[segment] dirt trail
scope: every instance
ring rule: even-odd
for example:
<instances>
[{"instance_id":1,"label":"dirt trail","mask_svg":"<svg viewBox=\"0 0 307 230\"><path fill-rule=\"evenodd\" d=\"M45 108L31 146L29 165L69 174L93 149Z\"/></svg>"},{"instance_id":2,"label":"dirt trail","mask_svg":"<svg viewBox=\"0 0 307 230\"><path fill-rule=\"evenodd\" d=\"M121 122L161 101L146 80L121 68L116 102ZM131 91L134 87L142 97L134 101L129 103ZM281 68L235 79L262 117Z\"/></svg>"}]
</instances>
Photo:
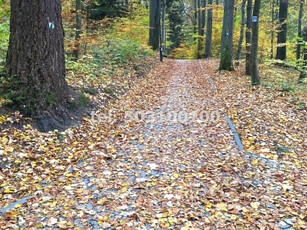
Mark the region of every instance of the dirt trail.
<instances>
[{"instance_id":1,"label":"dirt trail","mask_svg":"<svg viewBox=\"0 0 307 230\"><path fill-rule=\"evenodd\" d=\"M238 151L231 132L222 112L222 103L213 90L201 69L198 61L168 61L158 68L166 68L162 71L152 72L146 85L138 84L135 89L119 100L116 106L124 112L129 110L131 114L139 113L134 121L119 121L113 136L108 139L104 149L93 148L93 157L72 168L54 184L37 193L13 210L19 212L14 226L7 213L0 217L0 226L43 227L82 229L192 229L242 229L243 225L249 229L257 229L262 223L254 216L250 222L251 215L267 215L276 212L271 202L274 197L267 197L265 190L267 184L258 177L259 171L252 169L246 161L246 156ZM213 116L211 121L192 120L195 113L199 116L201 112ZM100 135L91 132L103 129L104 124L98 124L90 130L85 131L89 135ZM182 114L181 121L168 120L166 115L171 114ZM139 111L146 111L147 115L143 116ZM220 113L220 118L216 121L216 113ZM257 197L260 192L263 197Z\"/></svg>"}]
</instances>

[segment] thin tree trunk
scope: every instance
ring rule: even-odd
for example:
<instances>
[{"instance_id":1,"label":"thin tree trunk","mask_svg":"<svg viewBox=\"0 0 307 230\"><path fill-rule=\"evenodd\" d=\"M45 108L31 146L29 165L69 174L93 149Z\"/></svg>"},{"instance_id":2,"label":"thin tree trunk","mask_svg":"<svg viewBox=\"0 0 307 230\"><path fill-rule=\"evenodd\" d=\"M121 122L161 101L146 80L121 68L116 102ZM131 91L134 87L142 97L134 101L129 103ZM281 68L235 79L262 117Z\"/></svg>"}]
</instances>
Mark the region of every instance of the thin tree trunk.
<instances>
[{"instance_id":1,"label":"thin tree trunk","mask_svg":"<svg viewBox=\"0 0 307 230\"><path fill-rule=\"evenodd\" d=\"M90 0L86 1L86 35L88 38L89 34L89 30L90 16ZM85 40L84 51L85 54L87 51L87 40Z\"/></svg>"},{"instance_id":2,"label":"thin tree trunk","mask_svg":"<svg viewBox=\"0 0 307 230\"><path fill-rule=\"evenodd\" d=\"M82 5L81 4L81 0L77 0L75 1L76 7L76 27L75 38L75 42L73 52L73 56L75 59L76 61L79 57L80 47L80 42L82 26L82 22L81 9Z\"/></svg>"},{"instance_id":3,"label":"thin tree trunk","mask_svg":"<svg viewBox=\"0 0 307 230\"><path fill-rule=\"evenodd\" d=\"M194 8L194 20L193 29L195 35L197 31L197 1L199 0L194 0L194 6L193 4ZM194 42L196 39L196 37L194 37Z\"/></svg>"},{"instance_id":4,"label":"thin tree trunk","mask_svg":"<svg viewBox=\"0 0 307 230\"><path fill-rule=\"evenodd\" d=\"M302 22L303 14L304 4L304 0L300 0L300 8L298 22L298 38L301 38L302 36ZM301 45L299 43L303 40L299 39L298 40L298 41L296 53L296 58L297 60L300 59L301 47Z\"/></svg>"},{"instance_id":5,"label":"thin tree trunk","mask_svg":"<svg viewBox=\"0 0 307 230\"><path fill-rule=\"evenodd\" d=\"M212 25L213 17L212 8L210 8L209 10L208 8L207 19L206 36L205 48L205 52L204 53L203 58L207 58L211 57L212 39ZM208 6L212 7L213 0L208 0Z\"/></svg>"},{"instance_id":6,"label":"thin tree trunk","mask_svg":"<svg viewBox=\"0 0 307 230\"><path fill-rule=\"evenodd\" d=\"M150 0L150 16L149 41L149 45L152 46L153 50L158 50L160 45L160 36L161 32L160 27L160 0Z\"/></svg>"},{"instance_id":7,"label":"thin tree trunk","mask_svg":"<svg viewBox=\"0 0 307 230\"><path fill-rule=\"evenodd\" d=\"M234 0L225 0L224 7L223 25L222 30L221 49L221 53L219 70L226 70L230 71L233 70L233 65L232 61L233 57L233 36L234 16Z\"/></svg>"},{"instance_id":8,"label":"thin tree trunk","mask_svg":"<svg viewBox=\"0 0 307 230\"><path fill-rule=\"evenodd\" d=\"M246 62L246 75L251 75L250 59L251 51L251 36L252 12L252 0L247 0L247 9L246 26Z\"/></svg>"},{"instance_id":9,"label":"thin tree trunk","mask_svg":"<svg viewBox=\"0 0 307 230\"><path fill-rule=\"evenodd\" d=\"M258 70L257 60L258 52L258 47L259 27L259 15L261 3L261 0L255 0L253 14L252 31L252 35L251 54L251 76L252 84L254 85L258 85L260 84L260 80Z\"/></svg>"},{"instance_id":10,"label":"thin tree trunk","mask_svg":"<svg viewBox=\"0 0 307 230\"><path fill-rule=\"evenodd\" d=\"M162 17L162 46L164 51L166 51L166 0L163 0L163 4Z\"/></svg>"},{"instance_id":11,"label":"thin tree trunk","mask_svg":"<svg viewBox=\"0 0 307 230\"><path fill-rule=\"evenodd\" d=\"M197 58L200 58L201 56L200 52L201 50L201 43L202 41L201 36L202 30L201 26L202 24L202 20L201 16L202 18L201 5L201 0L197 0L198 8L197 12L198 24L198 35L197 52Z\"/></svg>"},{"instance_id":12,"label":"thin tree trunk","mask_svg":"<svg viewBox=\"0 0 307 230\"><path fill-rule=\"evenodd\" d=\"M206 23L206 8L205 10L206 6L206 0L202 0L202 8L201 13L202 11L201 22L201 36L204 36L204 30Z\"/></svg>"},{"instance_id":13,"label":"thin tree trunk","mask_svg":"<svg viewBox=\"0 0 307 230\"><path fill-rule=\"evenodd\" d=\"M279 27L280 32L278 32L278 42L277 40L278 45L277 50L276 59L283 60L287 59L286 58L286 46L285 44L287 40L287 21L286 23L288 12L288 0L280 0L279 17L280 29Z\"/></svg>"},{"instance_id":14,"label":"thin tree trunk","mask_svg":"<svg viewBox=\"0 0 307 230\"><path fill-rule=\"evenodd\" d=\"M306 75L307 69L307 50L306 46L304 46L303 53L303 60L302 67L303 65L301 72L300 71L299 81L297 82L302 83L303 83L304 79L307 78L307 73ZM304 27L304 31L302 33L303 39L306 45L307 41L307 27Z\"/></svg>"},{"instance_id":15,"label":"thin tree trunk","mask_svg":"<svg viewBox=\"0 0 307 230\"><path fill-rule=\"evenodd\" d=\"M297 82L302 83L303 81L307 76L306 72L307 70L307 68L304 68L303 66L303 70L300 72L299 81ZM306 66L307 64L307 50L305 47L303 51L304 55L303 53L304 66Z\"/></svg>"},{"instance_id":16,"label":"thin tree trunk","mask_svg":"<svg viewBox=\"0 0 307 230\"><path fill-rule=\"evenodd\" d=\"M270 59L273 59L274 55L274 30L273 30L275 19L275 0L272 0L271 5L271 21L272 25L271 38L271 44Z\"/></svg>"},{"instance_id":17,"label":"thin tree trunk","mask_svg":"<svg viewBox=\"0 0 307 230\"><path fill-rule=\"evenodd\" d=\"M237 63L236 61L236 66L240 65L239 64L239 60L241 55L243 39L244 37L245 18L245 14L246 0L243 0L241 8L241 25L240 36L238 44L238 47L236 57Z\"/></svg>"}]
</instances>

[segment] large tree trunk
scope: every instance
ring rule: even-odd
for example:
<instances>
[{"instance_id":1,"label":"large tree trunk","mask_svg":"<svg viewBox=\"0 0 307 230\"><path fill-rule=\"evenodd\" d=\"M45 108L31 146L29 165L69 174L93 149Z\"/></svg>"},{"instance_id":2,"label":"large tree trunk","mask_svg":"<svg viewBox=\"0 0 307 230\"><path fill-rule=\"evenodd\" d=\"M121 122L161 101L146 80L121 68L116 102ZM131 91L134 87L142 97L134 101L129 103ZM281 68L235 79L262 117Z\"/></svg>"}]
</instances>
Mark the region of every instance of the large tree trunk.
<instances>
[{"instance_id":1,"label":"large tree trunk","mask_svg":"<svg viewBox=\"0 0 307 230\"><path fill-rule=\"evenodd\" d=\"M238 43L238 47L236 55L236 61L237 59L236 66L240 65L239 64L239 60L241 55L243 39L244 37L245 18L245 14L246 0L243 0L241 8L241 26L239 42Z\"/></svg>"},{"instance_id":2,"label":"large tree trunk","mask_svg":"<svg viewBox=\"0 0 307 230\"><path fill-rule=\"evenodd\" d=\"M233 36L234 16L234 0L225 0L224 7L223 25L222 30L221 49L221 53L219 70L226 70L230 71L233 70L232 55L233 57Z\"/></svg>"},{"instance_id":3,"label":"large tree trunk","mask_svg":"<svg viewBox=\"0 0 307 230\"><path fill-rule=\"evenodd\" d=\"M152 46L153 50L158 50L160 45L160 0L150 0L150 16L149 41L149 45Z\"/></svg>"},{"instance_id":4,"label":"large tree trunk","mask_svg":"<svg viewBox=\"0 0 307 230\"><path fill-rule=\"evenodd\" d=\"M288 0L280 0L279 16L279 20L280 26L278 34L278 42L277 40L278 45L277 50L276 59L283 60L287 59L286 58L286 46L285 44L287 40L287 23L286 21L288 13Z\"/></svg>"},{"instance_id":5,"label":"large tree trunk","mask_svg":"<svg viewBox=\"0 0 307 230\"><path fill-rule=\"evenodd\" d=\"M252 17L252 0L247 0L247 9L246 26L246 62L246 71L245 69L246 75L251 75L250 59L251 51L251 35Z\"/></svg>"},{"instance_id":6,"label":"large tree trunk","mask_svg":"<svg viewBox=\"0 0 307 230\"><path fill-rule=\"evenodd\" d=\"M207 58L211 57L212 39L212 25L213 17L212 8L210 8L209 10L208 8L207 19L206 36L205 47L205 51L203 57L203 58ZM212 7L213 0L208 0L208 6Z\"/></svg>"},{"instance_id":7,"label":"large tree trunk","mask_svg":"<svg viewBox=\"0 0 307 230\"><path fill-rule=\"evenodd\" d=\"M75 43L73 52L73 56L75 59L76 60L79 58L80 42L82 26L82 18L81 13L82 7L81 0L77 0L75 1L76 7L76 26L75 39Z\"/></svg>"},{"instance_id":8,"label":"large tree trunk","mask_svg":"<svg viewBox=\"0 0 307 230\"><path fill-rule=\"evenodd\" d=\"M258 46L259 26L259 15L261 3L261 0L255 0L253 14L252 31L252 35L251 54L251 76L252 84L254 85L258 85L260 84L260 80L259 76L257 62L258 50Z\"/></svg>"},{"instance_id":9,"label":"large tree trunk","mask_svg":"<svg viewBox=\"0 0 307 230\"><path fill-rule=\"evenodd\" d=\"M303 14L304 4L304 0L300 0L300 8L298 20L298 38L301 38L302 36L302 22ZM301 47L302 46L298 43L302 42L302 39L298 39L298 41L296 53L296 58L297 60L300 59Z\"/></svg>"},{"instance_id":10,"label":"large tree trunk","mask_svg":"<svg viewBox=\"0 0 307 230\"><path fill-rule=\"evenodd\" d=\"M34 116L39 115L41 111L48 110L51 101L59 105L66 104L68 93L68 87L65 78L64 34L61 15L61 0L56 0L52 1L46 0L11 0L10 38L7 59L7 76L16 76L18 83L16 87L19 91L19 96L23 98L21 101L16 101L25 112Z\"/></svg>"}]
</instances>

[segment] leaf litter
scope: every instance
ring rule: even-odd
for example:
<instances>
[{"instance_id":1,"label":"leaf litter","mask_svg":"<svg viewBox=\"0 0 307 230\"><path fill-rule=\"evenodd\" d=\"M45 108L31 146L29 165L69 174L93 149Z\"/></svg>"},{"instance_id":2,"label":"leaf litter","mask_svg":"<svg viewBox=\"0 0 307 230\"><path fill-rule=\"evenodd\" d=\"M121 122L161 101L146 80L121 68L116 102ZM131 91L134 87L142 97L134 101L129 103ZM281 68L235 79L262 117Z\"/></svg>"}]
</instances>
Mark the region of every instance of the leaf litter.
<instances>
[{"instance_id":1,"label":"leaf litter","mask_svg":"<svg viewBox=\"0 0 307 230\"><path fill-rule=\"evenodd\" d=\"M291 124L302 124L289 129L280 125L273 119L282 119L289 121L289 113L277 113L273 110L283 111L283 104L268 105L262 101L267 92L249 87L244 76L239 76L232 73L215 73L218 63L214 60L201 61L202 68L210 77L217 90L213 91L209 82L202 72L198 61L179 61L167 60L151 72L143 79L131 86L131 90L97 112L104 114L112 113L112 121L94 125L88 117L80 126L67 130L64 134L64 141L58 141L58 132L42 134L28 127L22 132L14 130L9 139L1 138L4 148L1 153L10 158L18 144L27 138L26 148L17 149L28 161L27 171L21 173L18 184L11 185L9 180L1 182L1 207L12 202L26 194L33 194L28 200L0 216L1 229L20 228L109 229L274 229L287 228L302 229L306 227L306 195L303 190L306 185L304 161L304 130L303 123L306 111L291 120ZM162 122L155 120L150 122L124 121L125 111L142 110L165 114L171 111L219 111L222 115L217 122L188 122L184 123L168 121ZM276 155L271 144L275 139L267 137L266 129L277 130L287 138L278 144L289 147L291 153L283 153L282 159ZM243 145L248 152L238 151L224 115L229 114L242 138ZM41 156L50 153L50 159L45 163ZM10 178L18 177L18 172L10 171ZM271 112L264 115L266 106L271 106ZM39 175L48 164L48 171ZM1 172L2 179L8 176ZM29 178L25 179L24 173L28 173ZM287 131L297 130L294 134ZM269 91L272 96L277 93ZM40 156L39 151L46 152Z\"/></svg>"}]
</instances>

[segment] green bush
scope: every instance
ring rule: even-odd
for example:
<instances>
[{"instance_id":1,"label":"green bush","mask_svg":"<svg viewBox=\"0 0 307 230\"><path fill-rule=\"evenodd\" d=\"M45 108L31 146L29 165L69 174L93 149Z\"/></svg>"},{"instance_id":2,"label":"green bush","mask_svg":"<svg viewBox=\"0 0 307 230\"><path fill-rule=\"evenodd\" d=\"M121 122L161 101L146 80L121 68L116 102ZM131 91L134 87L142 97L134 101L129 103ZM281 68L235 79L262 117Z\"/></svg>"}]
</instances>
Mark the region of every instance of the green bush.
<instances>
[{"instance_id":1,"label":"green bush","mask_svg":"<svg viewBox=\"0 0 307 230\"><path fill-rule=\"evenodd\" d=\"M9 36L9 20L6 21L1 23L0 24L0 64L2 61L3 63L5 59L8 46Z\"/></svg>"}]
</instances>

